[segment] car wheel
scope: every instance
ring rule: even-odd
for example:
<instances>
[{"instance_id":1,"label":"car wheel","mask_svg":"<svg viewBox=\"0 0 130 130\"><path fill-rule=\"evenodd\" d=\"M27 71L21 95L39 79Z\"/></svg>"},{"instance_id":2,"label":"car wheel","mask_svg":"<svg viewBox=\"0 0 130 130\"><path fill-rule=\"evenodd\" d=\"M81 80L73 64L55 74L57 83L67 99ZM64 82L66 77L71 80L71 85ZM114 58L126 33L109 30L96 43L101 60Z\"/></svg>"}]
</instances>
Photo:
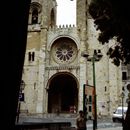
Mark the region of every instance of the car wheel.
<instances>
[{"instance_id":1,"label":"car wheel","mask_svg":"<svg viewBox=\"0 0 130 130\"><path fill-rule=\"evenodd\" d=\"M111 119L114 121L112 122L116 122L116 119L115 118Z\"/></svg>"}]
</instances>

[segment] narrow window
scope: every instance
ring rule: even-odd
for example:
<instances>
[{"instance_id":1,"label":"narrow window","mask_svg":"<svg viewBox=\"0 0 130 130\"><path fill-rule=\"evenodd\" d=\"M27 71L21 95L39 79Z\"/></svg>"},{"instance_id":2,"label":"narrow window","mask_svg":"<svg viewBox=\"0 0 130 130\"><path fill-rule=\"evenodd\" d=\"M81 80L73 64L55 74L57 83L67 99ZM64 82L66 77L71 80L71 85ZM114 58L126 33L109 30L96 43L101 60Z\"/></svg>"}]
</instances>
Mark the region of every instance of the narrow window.
<instances>
[{"instance_id":1,"label":"narrow window","mask_svg":"<svg viewBox=\"0 0 130 130\"><path fill-rule=\"evenodd\" d=\"M107 87L105 85L105 93L107 91Z\"/></svg>"},{"instance_id":2,"label":"narrow window","mask_svg":"<svg viewBox=\"0 0 130 130\"><path fill-rule=\"evenodd\" d=\"M92 112L92 108L93 107L89 106L89 112Z\"/></svg>"},{"instance_id":3,"label":"narrow window","mask_svg":"<svg viewBox=\"0 0 130 130\"><path fill-rule=\"evenodd\" d=\"M51 12L51 16L50 25L51 27L55 25L55 17L53 8Z\"/></svg>"},{"instance_id":4,"label":"narrow window","mask_svg":"<svg viewBox=\"0 0 130 130\"><path fill-rule=\"evenodd\" d=\"M31 61L31 52L28 52L28 61Z\"/></svg>"},{"instance_id":5,"label":"narrow window","mask_svg":"<svg viewBox=\"0 0 130 130\"><path fill-rule=\"evenodd\" d=\"M127 80L127 73L126 72L122 72L122 80Z\"/></svg>"},{"instance_id":6,"label":"narrow window","mask_svg":"<svg viewBox=\"0 0 130 130\"><path fill-rule=\"evenodd\" d=\"M35 52L28 52L28 60L30 61L34 61L35 57Z\"/></svg>"},{"instance_id":7,"label":"narrow window","mask_svg":"<svg viewBox=\"0 0 130 130\"><path fill-rule=\"evenodd\" d=\"M98 49L98 53L101 53L101 51L102 50Z\"/></svg>"},{"instance_id":8,"label":"narrow window","mask_svg":"<svg viewBox=\"0 0 130 130\"><path fill-rule=\"evenodd\" d=\"M97 54L97 50L94 49L94 54Z\"/></svg>"},{"instance_id":9,"label":"narrow window","mask_svg":"<svg viewBox=\"0 0 130 130\"><path fill-rule=\"evenodd\" d=\"M35 52L32 52L32 61L34 61L35 56Z\"/></svg>"},{"instance_id":10,"label":"narrow window","mask_svg":"<svg viewBox=\"0 0 130 130\"><path fill-rule=\"evenodd\" d=\"M89 103L92 103L92 96L89 96Z\"/></svg>"},{"instance_id":11,"label":"narrow window","mask_svg":"<svg viewBox=\"0 0 130 130\"><path fill-rule=\"evenodd\" d=\"M37 24L38 22L38 10L35 8L32 13L32 24Z\"/></svg>"}]
</instances>

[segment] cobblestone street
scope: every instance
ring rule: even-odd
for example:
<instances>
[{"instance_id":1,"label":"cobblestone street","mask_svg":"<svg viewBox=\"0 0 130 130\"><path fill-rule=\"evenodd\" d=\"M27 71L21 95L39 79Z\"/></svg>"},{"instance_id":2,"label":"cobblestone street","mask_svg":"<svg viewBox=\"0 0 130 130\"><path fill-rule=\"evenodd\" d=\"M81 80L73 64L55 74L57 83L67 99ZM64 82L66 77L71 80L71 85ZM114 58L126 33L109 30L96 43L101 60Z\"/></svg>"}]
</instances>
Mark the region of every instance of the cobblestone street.
<instances>
[{"instance_id":1,"label":"cobblestone street","mask_svg":"<svg viewBox=\"0 0 130 130\"><path fill-rule=\"evenodd\" d=\"M20 122L22 123L23 122L71 122L71 126L74 128L76 128L76 117L72 118L68 117L62 117L58 116L60 117L56 116L58 117L48 118L36 118L32 117L30 118L20 118ZM103 117L105 118L98 119L97 122L97 129L100 130L122 130L122 123L119 122L113 123L111 118ZM88 120L86 126L87 124L87 130L93 130L93 122L92 120Z\"/></svg>"},{"instance_id":2,"label":"cobblestone street","mask_svg":"<svg viewBox=\"0 0 130 130\"><path fill-rule=\"evenodd\" d=\"M112 130L114 130L112 129L117 130L115 129L120 130L122 129L122 123L118 122L114 123L114 121L113 123L111 118L101 118L103 119L98 119L97 122L97 129L102 130L110 130L108 129ZM93 121L88 120L90 121L87 122L87 126L88 130L93 130Z\"/></svg>"}]
</instances>

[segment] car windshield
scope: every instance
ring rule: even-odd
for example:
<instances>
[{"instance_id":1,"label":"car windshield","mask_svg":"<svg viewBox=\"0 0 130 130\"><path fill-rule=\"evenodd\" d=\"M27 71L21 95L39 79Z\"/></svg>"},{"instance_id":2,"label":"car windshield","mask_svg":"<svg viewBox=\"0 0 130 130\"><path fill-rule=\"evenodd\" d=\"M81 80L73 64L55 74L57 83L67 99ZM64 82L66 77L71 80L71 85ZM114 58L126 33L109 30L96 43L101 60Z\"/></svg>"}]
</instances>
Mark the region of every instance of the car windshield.
<instances>
[{"instance_id":1,"label":"car windshield","mask_svg":"<svg viewBox=\"0 0 130 130\"><path fill-rule=\"evenodd\" d=\"M117 109L115 113L118 114L122 114L122 110L121 109Z\"/></svg>"},{"instance_id":2,"label":"car windshield","mask_svg":"<svg viewBox=\"0 0 130 130\"><path fill-rule=\"evenodd\" d=\"M122 109L117 109L115 113L118 114L122 114ZM125 112L127 111L123 109L124 113Z\"/></svg>"}]
</instances>

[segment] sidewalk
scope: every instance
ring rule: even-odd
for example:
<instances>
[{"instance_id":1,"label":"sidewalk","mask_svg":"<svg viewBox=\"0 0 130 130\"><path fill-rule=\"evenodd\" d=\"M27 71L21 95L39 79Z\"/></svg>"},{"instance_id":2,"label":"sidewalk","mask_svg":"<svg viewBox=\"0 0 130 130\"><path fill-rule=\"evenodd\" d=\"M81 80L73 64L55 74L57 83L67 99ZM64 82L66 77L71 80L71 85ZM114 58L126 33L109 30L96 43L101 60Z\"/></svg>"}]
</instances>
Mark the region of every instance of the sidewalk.
<instances>
[{"instance_id":1,"label":"sidewalk","mask_svg":"<svg viewBox=\"0 0 130 130\"><path fill-rule=\"evenodd\" d=\"M96 130L122 130L122 127L114 127L112 128L99 128ZM89 129L88 128L88 130L89 130Z\"/></svg>"},{"instance_id":2,"label":"sidewalk","mask_svg":"<svg viewBox=\"0 0 130 130\"><path fill-rule=\"evenodd\" d=\"M71 130L77 130L75 129L76 127L76 123L75 125L76 119L77 118L63 117L65 118L61 117L48 118L36 117L38 118L34 117L21 117L19 121L19 123L25 122L23 123L33 122L31 123L35 122L33 123L44 122L71 122L71 126L73 129ZM99 122L98 122L97 126L97 130L122 130L122 126L116 126L119 124L112 123L114 122L106 121L107 119L104 120ZM88 121L87 124L87 130L93 130L93 123L92 121Z\"/></svg>"}]
</instances>

